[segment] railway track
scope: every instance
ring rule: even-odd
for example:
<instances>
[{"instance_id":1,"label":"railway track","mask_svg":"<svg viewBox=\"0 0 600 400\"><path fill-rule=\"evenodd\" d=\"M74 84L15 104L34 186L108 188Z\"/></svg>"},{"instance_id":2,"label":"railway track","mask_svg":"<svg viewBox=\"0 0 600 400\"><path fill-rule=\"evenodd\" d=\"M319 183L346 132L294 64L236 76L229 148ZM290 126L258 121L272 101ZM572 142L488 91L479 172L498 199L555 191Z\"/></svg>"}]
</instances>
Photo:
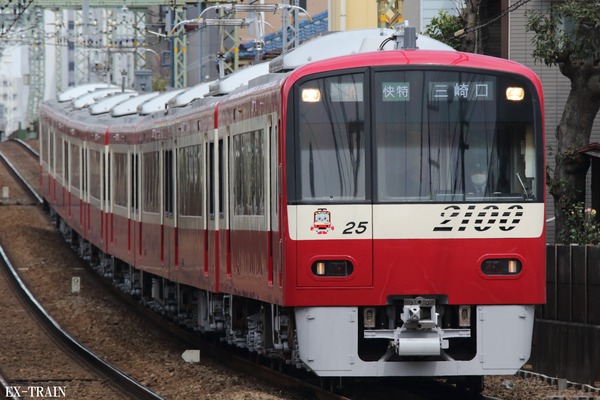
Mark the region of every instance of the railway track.
<instances>
[{"instance_id":1,"label":"railway track","mask_svg":"<svg viewBox=\"0 0 600 400\"><path fill-rule=\"evenodd\" d=\"M36 377L24 378L14 375L5 385L5 395L40 397L67 397L67 386L59 383L77 381L90 383L95 386L99 383L102 387L104 382L110 382L112 386L129 398L158 400L162 398L128 377L88 349L83 346L57 323L45 310L23 283L2 246L0 246L0 258L4 273L3 286L10 286L15 298L23 307L19 307L14 303L8 307L17 313L13 326L20 326L23 322L23 316L27 314L28 333L34 328L30 322L36 322L48 335L47 342L52 343L69 357L75 360L76 364L67 362L69 370L74 367L75 374L79 375L81 371L78 367L83 363L92 373L80 377L60 379L53 378L47 379L41 379ZM47 352L53 345L44 343L42 351ZM91 388L94 396L98 395L99 388ZM21 367L21 360L17 358L14 362ZM100 393L108 392L103 387ZM65 362L57 359L56 364ZM116 395L111 389L108 394ZM70 370L68 376L74 373ZM42 386L41 381L45 382Z\"/></svg>"},{"instance_id":2,"label":"railway track","mask_svg":"<svg viewBox=\"0 0 600 400\"><path fill-rule=\"evenodd\" d=\"M41 204L43 200L38 193L40 184L38 159L39 155L37 151L25 142L14 140L4 142L0 153L0 157L4 163L8 166L9 170L18 178L17 183L29 196L33 196L36 202Z\"/></svg>"},{"instance_id":3,"label":"railway track","mask_svg":"<svg viewBox=\"0 0 600 400\"><path fill-rule=\"evenodd\" d=\"M306 384L310 380L305 376L300 378L280 373L267 362L256 358L249 360L247 356L235 356L230 351L225 351L219 343L213 344L201 342L196 334L184 330L143 308L130 297L121 295L129 304L126 313L135 320L160 326L167 338L157 344L164 351L178 351L167 346L177 342L179 350L183 348L200 348L204 365L206 359L218 360L220 375L215 375L214 371L202 372L194 379L202 383L208 377L220 386L233 386L234 393L242 393L250 386L255 386L254 380L269 382L267 390L261 387L253 389L253 398L278 399L314 398L319 399L406 399L419 400L452 399L485 399L479 396L465 397L465 392L460 392L439 383L423 385L422 381L404 380L400 382L376 383L358 381L342 388L340 395L324 390L335 386L335 382L312 380L312 384ZM152 369L161 364L174 364L165 370L156 370L148 375L139 371L140 367L132 366L133 362L117 361L121 369L139 377L140 382L157 388L167 398L177 398L186 399L191 397L176 391L158 380L169 380L182 387L191 387L190 379L183 377L194 366L176 364L172 361L145 359L144 364L146 369ZM2 153L10 153L8 158L19 171L24 179L34 183L31 186L34 190L39 181L37 168L31 168L32 164L37 166L37 162L32 162L36 155L35 151L24 150L19 142L2 145ZM99 289L99 282L107 283L105 279L89 274L78 266L74 268L84 284ZM142 333L125 330L118 333L134 340L125 344L126 348L136 346L135 339L150 333L147 326ZM114 317L106 321L97 321L99 325L119 327L119 331L126 325ZM205 382L206 389L212 394L211 398L231 398L224 393L222 397L218 397L219 390ZM100 331L94 334L99 341L109 342L110 333ZM74 307L78 309L88 301L76 296ZM77 331L76 322L67 322L69 329ZM152 352L148 344L142 344L141 349ZM76 334L78 338L87 334L83 332ZM235 390L236 382L241 387ZM107 314L106 310L96 314ZM110 354L108 358L119 358ZM222 372L223 365L227 369ZM190 393L196 393L194 388ZM244 379L251 379L249 383ZM114 292L119 293L111 286Z\"/></svg>"},{"instance_id":4,"label":"railway track","mask_svg":"<svg viewBox=\"0 0 600 400\"><path fill-rule=\"evenodd\" d=\"M2 243L0 243L0 261L2 265L2 292L14 295L5 298L3 324L10 326L8 334L4 334L3 351L2 369L3 373L2 385L5 397L66 397L73 383L77 383L77 397L83 394L91 397L104 396L118 398L120 392L122 397L137 399L162 399L162 398L125 375L81 344L56 322L36 299L22 279ZM15 165L2 152L0 156L4 162L22 182L10 182L5 168L2 175L2 183L19 196L24 195L16 187L20 184L29 191L28 195L37 199L30 204L40 203L41 198L35 196L35 190L21 173L17 171ZM18 160L21 167L36 166L35 158L18 156L21 145L9 149L13 160ZM14 206L30 206L20 197L20 201L14 203ZM33 168L24 168L25 173L35 173ZM0 242L6 239L3 234ZM111 383L108 388L105 382ZM28 338L25 344L23 338Z\"/></svg>"}]
</instances>

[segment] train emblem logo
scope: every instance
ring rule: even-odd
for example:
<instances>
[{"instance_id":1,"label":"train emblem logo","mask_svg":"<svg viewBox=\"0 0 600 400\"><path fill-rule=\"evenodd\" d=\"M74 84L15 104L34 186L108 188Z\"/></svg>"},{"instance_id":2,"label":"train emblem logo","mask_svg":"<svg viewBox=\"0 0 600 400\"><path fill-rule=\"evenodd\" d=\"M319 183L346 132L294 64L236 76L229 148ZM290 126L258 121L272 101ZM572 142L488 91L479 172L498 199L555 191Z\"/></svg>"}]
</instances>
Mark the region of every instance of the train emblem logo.
<instances>
[{"instance_id":1,"label":"train emblem logo","mask_svg":"<svg viewBox=\"0 0 600 400\"><path fill-rule=\"evenodd\" d=\"M334 226L331 223L331 212L324 208L318 208L314 213L314 220L313 225L310 229L311 231L315 231L319 234L327 234L330 230L334 230Z\"/></svg>"}]
</instances>

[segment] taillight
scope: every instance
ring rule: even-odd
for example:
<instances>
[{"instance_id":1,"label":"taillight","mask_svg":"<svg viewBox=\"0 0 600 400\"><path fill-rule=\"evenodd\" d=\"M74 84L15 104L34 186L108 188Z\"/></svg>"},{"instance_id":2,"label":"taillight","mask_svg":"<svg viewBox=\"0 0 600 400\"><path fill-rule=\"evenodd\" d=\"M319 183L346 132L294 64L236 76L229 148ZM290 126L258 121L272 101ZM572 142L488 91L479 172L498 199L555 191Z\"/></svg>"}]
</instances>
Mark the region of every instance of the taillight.
<instances>
[{"instance_id":1,"label":"taillight","mask_svg":"<svg viewBox=\"0 0 600 400\"><path fill-rule=\"evenodd\" d=\"M520 273L522 269L522 263L517 259L487 259L482 262L481 269L484 274L490 276L505 276L516 275Z\"/></svg>"},{"instance_id":2,"label":"taillight","mask_svg":"<svg viewBox=\"0 0 600 400\"><path fill-rule=\"evenodd\" d=\"M318 260L313 263L311 269L313 274L318 277L345 277L350 276L353 272L354 267L350 261L344 260Z\"/></svg>"}]
</instances>

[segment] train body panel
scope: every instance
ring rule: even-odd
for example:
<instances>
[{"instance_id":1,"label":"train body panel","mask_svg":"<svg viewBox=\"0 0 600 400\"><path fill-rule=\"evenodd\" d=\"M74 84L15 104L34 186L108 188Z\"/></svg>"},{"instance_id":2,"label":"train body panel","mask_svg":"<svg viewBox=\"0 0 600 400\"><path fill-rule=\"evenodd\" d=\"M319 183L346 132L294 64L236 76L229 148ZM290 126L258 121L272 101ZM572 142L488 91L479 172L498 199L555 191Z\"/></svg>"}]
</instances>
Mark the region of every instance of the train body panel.
<instances>
[{"instance_id":1,"label":"train body panel","mask_svg":"<svg viewBox=\"0 0 600 400\"><path fill-rule=\"evenodd\" d=\"M92 117L55 101L41 106L41 177L45 199L62 220L105 260L102 268L119 284L197 330L221 332L228 342L309 369L322 376L442 376L514 373L529 357L534 305L545 302L545 219L543 104L541 85L534 73L517 63L478 55L446 51L415 50L366 53L312 62L291 71L244 78L236 90L231 83L211 85L211 92L227 86L227 93L208 95L184 107L131 117ZM505 338L514 345L509 352L495 342Z\"/></svg>"},{"instance_id":2,"label":"train body panel","mask_svg":"<svg viewBox=\"0 0 600 400\"><path fill-rule=\"evenodd\" d=\"M430 205L378 206L329 206L327 227L317 228L314 221L325 208L318 206L300 206L288 208L296 223L290 223L290 233L297 242L297 289L285 304L299 306L334 305L386 305L391 297L404 294L445 296L449 304L544 304L546 291L539 283L539 273L545 265L545 248L538 246L544 227L544 205L527 204L520 206L499 203L484 211L488 205ZM523 271L513 276L488 276L481 270L483 261L505 258L519 260ZM333 260L345 268L354 268L348 276L335 276L319 277L314 271L316 262ZM466 211L459 215L460 206ZM494 239L491 243L486 236Z\"/></svg>"},{"instance_id":3,"label":"train body panel","mask_svg":"<svg viewBox=\"0 0 600 400\"><path fill-rule=\"evenodd\" d=\"M436 334L427 339L417 338L413 341L409 339L404 342L406 356L405 360L391 360L391 353L380 359L368 360L361 356L357 344L359 340L359 313L356 307L317 307L297 308L296 316L300 338L301 357L319 376L355 376L378 377L401 376L456 376L513 375L530 355L531 343L522 341L522 337L531 337L533 331L534 313L534 306L478 306L477 313L476 340L478 344L478 353L466 360L442 359L435 360L429 359L415 360L410 354L422 354L429 351L433 352L440 348L440 339ZM505 342L506 346L501 346L497 344Z\"/></svg>"}]
</instances>

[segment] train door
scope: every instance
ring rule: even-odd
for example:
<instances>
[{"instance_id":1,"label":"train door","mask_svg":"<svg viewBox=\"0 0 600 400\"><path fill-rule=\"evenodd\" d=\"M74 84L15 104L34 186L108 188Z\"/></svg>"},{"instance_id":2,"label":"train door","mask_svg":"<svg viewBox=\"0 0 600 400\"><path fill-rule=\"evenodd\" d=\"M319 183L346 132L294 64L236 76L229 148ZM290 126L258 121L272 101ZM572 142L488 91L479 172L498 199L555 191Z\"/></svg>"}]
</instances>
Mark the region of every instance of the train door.
<instances>
[{"instance_id":1,"label":"train door","mask_svg":"<svg viewBox=\"0 0 600 400\"><path fill-rule=\"evenodd\" d=\"M82 196L81 187L82 183L81 176L81 152L82 140L77 140L70 144L71 172L71 177L70 181L71 185L72 198L71 202L73 207L72 214L72 226L75 227L78 232L81 230L76 226L82 227Z\"/></svg>"},{"instance_id":2,"label":"train door","mask_svg":"<svg viewBox=\"0 0 600 400\"><path fill-rule=\"evenodd\" d=\"M64 187L66 191L66 214L68 218L70 225L72 216L71 199L72 199L71 195L72 191L71 184L71 173L70 150L70 141L66 138L63 143L64 149Z\"/></svg>"},{"instance_id":3,"label":"train door","mask_svg":"<svg viewBox=\"0 0 600 400\"><path fill-rule=\"evenodd\" d=\"M56 176L55 169L55 152L54 152L56 136L58 131L62 128L62 124L59 124L59 129L53 129L49 136L48 156L49 162L48 187L48 197L52 202L56 206L55 177Z\"/></svg>"},{"instance_id":4,"label":"train door","mask_svg":"<svg viewBox=\"0 0 600 400\"><path fill-rule=\"evenodd\" d=\"M283 242L281 234L282 230L279 209L281 198L281 191L282 172L279 148L279 126L277 122L272 123L271 116L269 116L270 121L269 136L268 142L269 146L269 161L270 211L270 256L271 260L270 265L270 280L272 284L282 287L283 283L283 275L282 271L283 261Z\"/></svg>"},{"instance_id":5,"label":"train door","mask_svg":"<svg viewBox=\"0 0 600 400\"><path fill-rule=\"evenodd\" d=\"M138 249L137 260L140 268L149 270L157 274L162 274L164 254L162 244L162 212L161 197L162 184L161 161L161 151L160 142L143 143L139 148L140 165L139 218L137 244ZM159 130L153 130L153 134L160 134Z\"/></svg>"},{"instance_id":6,"label":"train door","mask_svg":"<svg viewBox=\"0 0 600 400\"><path fill-rule=\"evenodd\" d=\"M208 198L207 245L207 262L204 268L204 273L208 277L210 284L215 291L219 291L219 277L220 265L227 265L226 249L227 243L226 239L228 218L227 213L228 209L226 205L227 200L225 188L227 184L226 167L226 137L219 135L218 129L215 129L207 142L207 153L206 162Z\"/></svg>"},{"instance_id":7,"label":"train door","mask_svg":"<svg viewBox=\"0 0 600 400\"><path fill-rule=\"evenodd\" d=\"M62 134L56 137L55 150L55 189L58 192L55 195L58 207L57 208L61 213L64 219L65 201L65 191L64 170L63 155L64 145L63 136Z\"/></svg>"},{"instance_id":8,"label":"train door","mask_svg":"<svg viewBox=\"0 0 600 400\"><path fill-rule=\"evenodd\" d=\"M129 155L129 171L130 181L128 182L129 192L128 235L128 252L132 253L133 264L135 264L140 247L139 244L139 234L137 234L141 228L140 221L140 207L139 203L140 193L140 169L139 165L140 159L136 145L134 145Z\"/></svg>"},{"instance_id":9,"label":"train door","mask_svg":"<svg viewBox=\"0 0 600 400\"><path fill-rule=\"evenodd\" d=\"M176 241L177 239L175 214L175 175L176 165L175 161L176 153L171 141L165 141L162 156L162 225L161 229L162 239L162 245L161 260L167 269L170 277L174 279L175 270L178 269L176 249Z\"/></svg>"},{"instance_id":10,"label":"train door","mask_svg":"<svg viewBox=\"0 0 600 400\"><path fill-rule=\"evenodd\" d=\"M101 215L103 220L102 224L103 228L104 250L107 254L110 241L110 230L112 211L112 195L113 191L112 184L112 153L106 145L103 160L103 198Z\"/></svg>"},{"instance_id":11,"label":"train door","mask_svg":"<svg viewBox=\"0 0 600 400\"><path fill-rule=\"evenodd\" d=\"M89 191L88 184L89 180L88 155L88 150L87 141L82 142L82 181L81 190L80 213L80 221L82 232L82 236L87 239L87 235L89 216Z\"/></svg>"},{"instance_id":12,"label":"train door","mask_svg":"<svg viewBox=\"0 0 600 400\"><path fill-rule=\"evenodd\" d=\"M270 169L270 143L272 128L272 119L270 115L265 115L243 121L231 127L230 174L231 184L229 185L231 198L230 251L231 263L235 272L234 278L239 279L237 286L243 290L257 292L264 289L267 285L272 286L274 281L272 250L270 187L269 183ZM231 276L231 266L228 271Z\"/></svg>"}]
</instances>

